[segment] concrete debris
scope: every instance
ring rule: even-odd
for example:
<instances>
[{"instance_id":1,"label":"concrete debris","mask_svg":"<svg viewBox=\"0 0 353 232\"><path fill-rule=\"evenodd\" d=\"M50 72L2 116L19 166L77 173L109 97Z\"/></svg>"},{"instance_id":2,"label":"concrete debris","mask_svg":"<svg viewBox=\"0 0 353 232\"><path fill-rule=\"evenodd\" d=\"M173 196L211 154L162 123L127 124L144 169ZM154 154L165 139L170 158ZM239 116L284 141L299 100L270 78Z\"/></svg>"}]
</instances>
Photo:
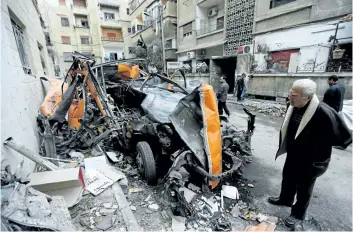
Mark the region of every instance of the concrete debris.
<instances>
[{"instance_id":1,"label":"concrete debris","mask_svg":"<svg viewBox=\"0 0 353 232\"><path fill-rule=\"evenodd\" d=\"M172 219L172 230L175 231L185 231L186 225L185 227L186 218L184 217L177 216L173 216Z\"/></svg>"},{"instance_id":2,"label":"concrete debris","mask_svg":"<svg viewBox=\"0 0 353 232\"><path fill-rule=\"evenodd\" d=\"M48 171L42 172L33 173L29 175L30 181L29 186L31 186L35 189L51 196L62 196L65 200L68 207L71 207L77 203L79 199L82 195L83 189L85 185L85 181L84 172L82 168L71 168L73 169L68 169Z\"/></svg>"},{"instance_id":3,"label":"concrete debris","mask_svg":"<svg viewBox=\"0 0 353 232\"><path fill-rule=\"evenodd\" d=\"M150 209L156 211L158 211L159 207L157 204L152 204L147 207Z\"/></svg>"},{"instance_id":4,"label":"concrete debris","mask_svg":"<svg viewBox=\"0 0 353 232\"><path fill-rule=\"evenodd\" d=\"M108 202L110 203L103 203L103 207L106 208L112 208L112 203Z\"/></svg>"},{"instance_id":5,"label":"concrete debris","mask_svg":"<svg viewBox=\"0 0 353 232\"><path fill-rule=\"evenodd\" d=\"M268 101L256 99L256 100L249 99L239 102L234 99L232 99L233 97L228 101L231 103L237 104L241 105L258 112L277 117L284 117L285 115L286 110L286 106L287 105L272 101Z\"/></svg>"},{"instance_id":6,"label":"concrete debris","mask_svg":"<svg viewBox=\"0 0 353 232\"><path fill-rule=\"evenodd\" d=\"M115 163L119 162L118 157L117 159L117 154L114 152L106 152L106 154L113 163Z\"/></svg>"},{"instance_id":7,"label":"concrete debris","mask_svg":"<svg viewBox=\"0 0 353 232\"><path fill-rule=\"evenodd\" d=\"M257 218L258 221L261 222L265 221L269 218L267 216L262 214L263 213L258 213Z\"/></svg>"},{"instance_id":8,"label":"concrete debris","mask_svg":"<svg viewBox=\"0 0 353 232\"><path fill-rule=\"evenodd\" d=\"M140 188L138 188L134 187L136 188L131 188L129 189L129 193L135 193L144 191L144 189Z\"/></svg>"},{"instance_id":9,"label":"concrete debris","mask_svg":"<svg viewBox=\"0 0 353 232\"><path fill-rule=\"evenodd\" d=\"M254 188L254 185L249 183L247 186L251 188Z\"/></svg>"},{"instance_id":10,"label":"concrete debris","mask_svg":"<svg viewBox=\"0 0 353 232\"><path fill-rule=\"evenodd\" d=\"M6 204L2 206L2 217L21 226L40 229L50 230L69 231L76 230L73 224L64 199L59 196L51 197L49 200L46 195L28 186L22 184L16 183L13 193Z\"/></svg>"},{"instance_id":11,"label":"concrete debris","mask_svg":"<svg viewBox=\"0 0 353 232\"><path fill-rule=\"evenodd\" d=\"M135 206L130 206L130 207L132 211L136 211L137 210Z\"/></svg>"},{"instance_id":12,"label":"concrete debris","mask_svg":"<svg viewBox=\"0 0 353 232\"><path fill-rule=\"evenodd\" d=\"M101 230L105 231L112 227L114 225L115 221L115 217L113 217L113 214L109 214L109 215L99 218L99 221L95 227Z\"/></svg>"},{"instance_id":13,"label":"concrete debris","mask_svg":"<svg viewBox=\"0 0 353 232\"><path fill-rule=\"evenodd\" d=\"M151 194L147 195L149 196L143 201L147 202L150 201L151 197Z\"/></svg>"},{"instance_id":14,"label":"concrete debris","mask_svg":"<svg viewBox=\"0 0 353 232\"><path fill-rule=\"evenodd\" d=\"M240 216L238 215L241 215L241 213L238 206L236 204L232 209L231 213L232 217L236 218Z\"/></svg>"},{"instance_id":15,"label":"concrete debris","mask_svg":"<svg viewBox=\"0 0 353 232\"><path fill-rule=\"evenodd\" d=\"M104 216L108 215L109 214L114 214L116 211L116 209L100 209L99 213Z\"/></svg>"}]
</instances>

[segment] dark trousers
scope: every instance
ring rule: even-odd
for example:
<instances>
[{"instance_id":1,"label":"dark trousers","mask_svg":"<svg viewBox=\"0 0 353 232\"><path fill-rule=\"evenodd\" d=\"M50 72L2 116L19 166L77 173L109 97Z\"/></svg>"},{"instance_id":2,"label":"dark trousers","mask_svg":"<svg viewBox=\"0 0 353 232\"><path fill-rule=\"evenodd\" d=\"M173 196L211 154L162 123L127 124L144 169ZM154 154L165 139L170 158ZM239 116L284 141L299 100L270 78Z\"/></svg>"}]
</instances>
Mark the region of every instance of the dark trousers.
<instances>
[{"instance_id":1,"label":"dark trousers","mask_svg":"<svg viewBox=\"0 0 353 232\"><path fill-rule=\"evenodd\" d=\"M287 158L284 166L283 173L282 185L281 190L280 199L287 203L292 204L294 201L295 194L297 200L295 204L292 206L291 215L299 219L305 220L306 211L309 205L315 183L317 177L321 176L327 169L329 161L324 163L316 163L304 164L297 161L287 155Z\"/></svg>"},{"instance_id":2,"label":"dark trousers","mask_svg":"<svg viewBox=\"0 0 353 232\"><path fill-rule=\"evenodd\" d=\"M243 91L243 88L238 87L237 90L237 100L240 101L241 100L241 96Z\"/></svg>"},{"instance_id":3,"label":"dark trousers","mask_svg":"<svg viewBox=\"0 0 353 232\"><path fill-rule=\"evenodd\" d=\"M218 109L219 115L223 115L223 108L225 112L229 117L230 113L230 112L228 108L227 107L226 102L224 102L218 101Z\"/></svg>"}]
</instances>

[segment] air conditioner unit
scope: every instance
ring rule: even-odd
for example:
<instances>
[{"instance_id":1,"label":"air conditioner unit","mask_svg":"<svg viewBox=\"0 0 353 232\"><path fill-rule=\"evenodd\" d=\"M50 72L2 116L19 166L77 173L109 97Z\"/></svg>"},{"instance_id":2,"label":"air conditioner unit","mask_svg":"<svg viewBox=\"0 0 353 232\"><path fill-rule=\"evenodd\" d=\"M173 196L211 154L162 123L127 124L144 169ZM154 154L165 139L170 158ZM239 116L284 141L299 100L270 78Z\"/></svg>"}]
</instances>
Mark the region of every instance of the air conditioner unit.
<instances>
[{"instance_id":1,"label":"air conditioner unit","mask_svg":"<svg viewBox=\"0 0 353 232\"><path fill-rule=\"evenodd\" d=\"M192 59L195 58L195 52L187 52L187 55L188 59Z\"/></svg>"},{"instance_id":2,"label":"air conditioner unit","mask_svg":"<svg viewBox=\"0 0 353 232\"><path fill-rule=\"evenodd\" d=\"M240 46L242 47L242 49L238 49L238 52L240 54L251 54L252 56L253 52L253 45L251 44L247 45ZM239 52L240 51L242 50L242 52Z\"/></svg>"},{"instance_id":3,"label":"air conditioner unit","mask_svg":"<svg viewBox=\"0 0 353 232\"><path fill-rule=\"evenodd\" d=\"M214 7L210 9L209 8L208 15L209 18L214 17L218 15L218 8L216 7Z\"/></svg>"}]
</instances>

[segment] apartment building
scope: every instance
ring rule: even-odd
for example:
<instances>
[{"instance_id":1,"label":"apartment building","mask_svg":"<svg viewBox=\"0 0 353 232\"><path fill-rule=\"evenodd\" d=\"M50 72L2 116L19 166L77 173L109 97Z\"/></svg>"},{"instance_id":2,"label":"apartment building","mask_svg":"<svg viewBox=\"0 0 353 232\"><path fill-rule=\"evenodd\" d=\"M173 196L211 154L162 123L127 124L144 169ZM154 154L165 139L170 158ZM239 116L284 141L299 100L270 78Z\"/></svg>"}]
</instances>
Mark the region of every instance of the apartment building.
<instances>
[{"instance_id":1,"label":"apartment building","mask_svg":"<svg viewBox=\"0 0 353 232\"><path fill-rule=\"evenodd\" d=\"M61 69L61 75L65 74L72 62L72 52L77 51L94 58L98 63L115 60L123 59L125 54L124 41L124 36L128 34L128 27L130 24L128 18L128 9L127 0L118 1L108 0L38 0L41 13L47 28L47 40L52 49L56 62Z\"/></svg>"},{"instance_id":2,"label":"apartment building","mask_svg":"<svg viewBox=\"0 0 353 232\"><path fill-rule=\"evenodd\" d=\"M40 105L44 98L45 94L40 77L45 76L54 76L54 70L53 61L49 54L43 29L44 24L42 24L36 0L21 1L1 0L1 50L2 54L1 61L1 139L3 143L8 137L12 137L18 142L35 152L39 152L37 124L36 119ZM24 174L28 174L34 170L35 163L16 152L1 145L1 158L2 164L9 164L14 173L19 167Z\"/></svg>"},{"instance_id":3,"label":"apartment building","mask_svg":"<svg viewBox=\"0 0 353 232\"><path fill-rule=\"evenodd\" d=\"M131 28L130 39L127 45L129 49L128 57L131 58L137 57L142 58L148 58L152 67L155 67L160 70L166 65L166 62L177 60L176 50L177 50L177 0L130 0L129 5ZM139 40L143 40L147 47L147 51L142 54L136 48L137 44ZM163 49L164 49L165 62L163 62ZM165 43L162 45L162 40Z\"/></svg>"},{"instance_id":4,"label":"apartment building","mask_svg":"<svg viewBox=\"0 0 353 232\"><path fill-rule=\"evenodd\" d=\"M346 85L346 98L352 98L352 93L351 89L352 83L352 0L256 0L255 18L253 27L254 45L249 47L248 53L253 54L253 60L250 65L253 69L257 81L252 81L250 93L256 95L260 95L277 97L285 97L287 94L287 89L294 80L299 78L308 77L313 78L318 85L318 96L322 97L327 87L327 76L334 74L338 75L344 78L340 81ZM284 75L287 79L282 79Z\"/></svg>"}]
</instances>

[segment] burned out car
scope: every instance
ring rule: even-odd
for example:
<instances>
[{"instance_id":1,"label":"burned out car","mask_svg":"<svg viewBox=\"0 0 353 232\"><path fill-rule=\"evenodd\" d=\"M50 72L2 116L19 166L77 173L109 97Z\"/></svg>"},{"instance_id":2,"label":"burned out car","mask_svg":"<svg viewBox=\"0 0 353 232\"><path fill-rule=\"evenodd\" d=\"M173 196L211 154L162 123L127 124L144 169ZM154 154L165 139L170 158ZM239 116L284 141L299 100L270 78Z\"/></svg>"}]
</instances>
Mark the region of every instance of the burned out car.
<instances>
[{"instance_id":1,"label":"burned out car","mask_svg":"<svg viewBox=\"0 0 353 232\"><path fill-rule=\"evenodd\" d=\"M140 115L136 119L126 119L129 130L129 138L122 138L129 141L125 148L131 151L136 150L136 161L140 172L149 184L155 184L158 177L171 175L181 168L191 171L193 177L200 186L215 188L221 178L228 176L238 170L242 162L237 156L251 155L250 140L254 128L255 116L246 110L249 117L247 131L239 131L227 122L221 121L219 116L213 86L202 84L189 93L186 89L186 82L179 84L159 74L148 74L147 78L118 81L114 88L107 87L107 93L111 95L120 111L133 112ZM181 73L185 82L185 74Z\"/></svg>"},{"instance_id":2,"label":"burned out car","mask_svg":"<svg viewBox=\"0 0 353 232\"><path fill-rule=\"evenodd\" d=\"M100 155L108 151L119 151L125 155L133 154L139 171L149 184L156 184L160 177L165 177L170 188L177 188L183 184L193 183L203 189L214 189L222 179L236 172L242 164L242 157L251 155L250 142L254 128L255 116L249 112L245 111L249 116L247 131L240 131L227 122L220 120L214 91L212 86L205 84L201 84L192 91L187 91L187 85L185 75L181 72L184 83L180 84L164 76L154 73L149 73L142 70L136 64L130 65L124 63L118 64L116 71L110 71L110 79L96 77L98 73L104 74L104 68L99 71L93 68L94 62L81 54L77 54L64 83L57 80L50 81L52 87L41 107L41 113L50 123L45 120L40 120L41 133L44 138L46 156L50 153L67 155L71 149L86 152L91 150Z\"/></svg>"}]
</instances>

